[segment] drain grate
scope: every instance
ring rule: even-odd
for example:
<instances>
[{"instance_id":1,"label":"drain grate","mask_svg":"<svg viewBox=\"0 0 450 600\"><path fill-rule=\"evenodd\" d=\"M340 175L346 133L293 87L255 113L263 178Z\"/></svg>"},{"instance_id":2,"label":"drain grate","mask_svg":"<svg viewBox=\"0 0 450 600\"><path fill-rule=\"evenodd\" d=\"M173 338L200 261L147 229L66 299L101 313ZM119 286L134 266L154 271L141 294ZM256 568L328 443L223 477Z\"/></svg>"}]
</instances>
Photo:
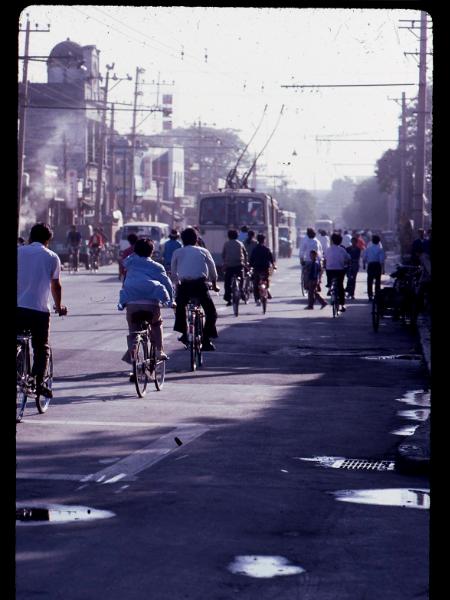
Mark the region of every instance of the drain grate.
<instances>
[{"instance_id":1,"label":"drain grate","mask_svg":"<svg viewBox=\"0 0 450 600\"><path fill-rule=\"evenodd\" d=\"M344 459L336 462L332 466L336 468L354 470L363 470L384 471L395 470L395 462L383 460L379 461L374 461L358 459Z\"/></svg>"}]
</instances>

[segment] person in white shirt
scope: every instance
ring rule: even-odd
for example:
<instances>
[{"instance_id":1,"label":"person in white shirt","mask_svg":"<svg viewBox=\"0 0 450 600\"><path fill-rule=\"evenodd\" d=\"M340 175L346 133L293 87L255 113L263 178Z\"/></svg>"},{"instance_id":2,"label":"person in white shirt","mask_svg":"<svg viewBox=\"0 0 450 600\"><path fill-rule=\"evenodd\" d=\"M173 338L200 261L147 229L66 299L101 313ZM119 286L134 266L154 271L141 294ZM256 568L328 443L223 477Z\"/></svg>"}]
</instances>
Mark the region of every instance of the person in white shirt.
<instances>
[{"instance_id":1,"label":"person in white shirt","mask_svg":"<svg viewBox=\"0 0 450 600\"><path fill-rule=\"evenodd\" d=\"M364 251L363 258L363 265L365 269L367 264L367 292L369 301L373 300L373 283L375 280L375 293L379 292L381 285L381 276L384 272L385 254L380 242L380 237L377 235L373 235L371 242Z\"/></svg>"},{"instance_id":2,"label":"person in white shirt","mask_svg":"<svg viewBox=\"0 0 450 600\"><path fill-rule=\"evenodd\" d=\"M323 251L322 246L319 240L317 239L315 231L313 228L307 228L306 235L301 242L300 246L299 255L300 262L302 265L307 262L311 262L310 254L311 250L315 250L319 259L322 259L323 255Z\"/></svg>"},{"instance_id":3,"label":"person in white shirt","mask_svg":"<svg viewBox=\"0 0 450 600\"><path fill-rule=\"evenodd\" d=\"M197 232L192 228L187 228L181 232L183 247L174 251L171 262L171 275L174 282L178 283L176 295L176 305L174 329L182 334L179 340L186 346L188 341L187 332L186 307L191 297L197 297L205 312L205 324L203 334L202 350L216 350L210 339L218 337L216 326L217 314L214 303L209 293L207 281L211 281L213 290L218 292L217 281L218 275L214 261L210 253L207 249L197 245Z\"/></svg>"},{"instance_id":4,"label":"person in white shirt","mask_svg":"<svg viewBox=\"0 0 450 600\"><path fill-rule=\"evenodd\" d=\"M317 238L320 243L321 244L323 253L325 253L326 249L330 246L330 239L325 230L324 231L323 229L318 231Z\"/></svg>"},{"instance_id":5,"label":"person in white shirt","mask_svg":"<svg viewBox=\"0 0 450 600\"><path fill-rule=\"evenodd\" d=\"M45 223L36 223L31 230L28 244L17 248L17 334L29 330L31 334L34 359L32 370L32 374L35 378L37 394L47 397L52 397L52 391L43 382L44 377L50 353L49 338L50 312L49 299L51 293L54 303L56 312L61 316L67 313L67 308L61 304L62 294L62 287L60 281L61 262L57 254L47 248L53 234L50 228Z\"/></svg>"},{"instance_id":6,"label":"person in white shirt","mask_svg":"<svg viewBox=\"0 0 450 600\"><path fill-rule=\"evenodd\" d=\"M333 233L331 237L331 244L325 253L325 264L327 279L330 285L333 278L337 279L339 302L341 306L341 311L345 313L345 293L343 284L346 271L350 263L350 256L342 245L342 236L337 233Z\"/></svg>"},{"instance_id":7,"label":"person in white shirt","mask_svg":"<svg viewBox=\"0 0 450 600\"><path fill-rule=\"evenodd\" d=\"M346 230L345 230L343 235L342 238L342 245L345 247L343 248L347 248L351 246L351 241L352 237L350 233Z\"/></svg>"}]
</instances>

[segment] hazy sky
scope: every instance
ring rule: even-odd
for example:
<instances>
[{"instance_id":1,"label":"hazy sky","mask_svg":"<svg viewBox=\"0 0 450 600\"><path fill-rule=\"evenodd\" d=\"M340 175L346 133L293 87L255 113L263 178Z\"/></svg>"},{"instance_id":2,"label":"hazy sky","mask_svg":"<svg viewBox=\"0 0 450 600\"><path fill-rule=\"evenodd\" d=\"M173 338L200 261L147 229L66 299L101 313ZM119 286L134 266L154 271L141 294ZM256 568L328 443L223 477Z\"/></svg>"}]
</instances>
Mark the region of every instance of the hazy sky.
<instances>
[{"instance_id":1,"label":"hazy sky","mask_svg":"<svg viewBox=\"0 0 450 600\"><path fill-rule=\"evenodd\" d=\"M132 103L136 67L145 68L142 104L153 105L156 101L156 79L175 85L160 86L160 93L174 93L173 127L191 125L199 120L206 125L236 129L245 143L250 139L267 105L264 121L249 150L259 154L276 123L283 104L284 108L278 128L258 164L270 175L287 175L294 184L307 189L326 189L337 177L373 175L375 162L386 149L396 147L400 112L399 99L403 91L409 99L417 96L418 56L403 54L419 50L418 30L411 32L400 19L420 19L420 11L392 9L248 8L74 5L28 6L22 15L21 28L25 28L25 13L29 13L32 26L38 22L40 30L50 24L50 32L30 34L30 56L48 55L56 44L68 38L81 45L95 45L100 51L100 71L105 74L105 64L115 63L117 77L133 76L133 82L122 81L113 88L111 81L109 101ZM161 115L138 114L138 131L146 134L161 131ZM415 85L384 87L323 87L300 89L280 87L284 85L334 85L376 83L407 83ZM28 78L33 82L46 82L46 63L31 61ZM130 132L132 112L120 112L116 118L121 133ZM320 138L379 140L394 141L320 141ZM19 50L23 55L24 33L19 33ZM432 78L431 59L428 66L428 79ZM432 33L429 29L429 51L432 47Z\"/></svg>"}]
</instances>

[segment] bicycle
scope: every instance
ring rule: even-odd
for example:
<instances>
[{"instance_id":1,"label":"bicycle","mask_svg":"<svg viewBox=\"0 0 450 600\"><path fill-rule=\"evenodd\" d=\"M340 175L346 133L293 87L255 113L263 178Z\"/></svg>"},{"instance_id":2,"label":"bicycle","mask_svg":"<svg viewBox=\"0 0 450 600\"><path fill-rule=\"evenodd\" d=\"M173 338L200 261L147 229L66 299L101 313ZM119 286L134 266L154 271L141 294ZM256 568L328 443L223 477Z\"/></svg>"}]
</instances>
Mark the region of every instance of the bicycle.
<instances>
[{"instance_id":1,"label":"bicycle","mask_svg":"<svg viewBox=\"0 0 450 600\"><path fill-rule=\"evenodd\" d=\"M190 298L187 305L188 341L188 346L190 357L190 368L192 372L203 365L202 346L204 323L204 312L197 298Z\"/></svg>"},{"instance_id":2,"label":"bicycle","mask_svg":"<svg viewBox=\"0 0 450 600\"><path fill-rule=\"evenodd\" d=\"M157 358L156 347L151 338L150 324L148 320L148 314L144 312L136 312L134 316L134 320L140 329L134 332L136 336L132 362L133 368L133 379L138 396L141 398L145 396L149 382L153 381L157 391L161 390L164 384L165 376L165 360Z\"/></svg>"},{"instance_id":3,"label":"bicycle","mask_svg":"<svg viewBox=\"0 0 450 600\"><path fill-rule=\"evenodd\" d=\"M31 331L26 331L17 335L16 366L17 375L16 392L16 423L21 422L27 402L29 396L34 396L37 409L41 415L46 412L50 403L50 398L43 396L37 392L36 388L35 379L31 372L31 350L30 346L31 338ZM44 385L51 390L53 385L53 362L51 348L43 381Z\"/></svg>"},{"instance_id":4,"label":"bicycle","mask_svg":"<svg viewBox=\"0 0 450 600\"><path fill-rule=\"evenodd\" d=\"M70 274L78 271L79 259L79 249L75 247L71 246L69 249L68 268Z\"/></svg>"},{"instance_id":5,"label":"bicycle","mask_svg":"<svg viewBox=\"0 0 450 600\"><path fill-rule=\"evenodd\" d=\"M239 312L239 303L242 296L241 288L242 282L241 276L237 275L233 275L231 282L231 297L233 308L234 315L237 317Z\"/></svg>"},{"instance_id":6,"label":"bicycle","mask_svg":"<svg viewBox=\"0 0 450 600\"><path fill-rule=\"evenodd\" d=\"M99 249L97 248L92 248L90 249L89 258L89 270L95 273L98 271L99 265Z\"/></svg>"},{"instance_id":7,"label":"bicycle","mask_svg":"<svg viewBox=\"0 0 450 600\"><path fill-rule=\"evenodd\" d=\"M268 288L268 279L264 276L260 276L258 284L259 297L261 304L263 314L265 314L267 309L267 303L269 295Z\"/></svg>"},{"instance_id":8,"label":"bicycle","mask_svg":"<svg viewBox=\"0 0 450 600\"><path fill-rule=\"evenodd\" d=\"M242 289L242 298L245 304L247 304L250 298L253 294L253 269L249 268L245 273L244 277L244 281Z\"/></svg>"},{"instance_id":9,"label":"bicycle","mask_svg":"<svg viewBox=\"0 0 450 600\"><path fill-rule=\"evenodd\" d=\"M331 282L330 289L330 302L332 307L332 311L333 317L334 319L339 313L339 295L337 278L333 278Z\"/></svg>"},{"instance_id":10,"label":"bicycle","mask_svg":"<svg viewBox=\"0 0 450 600\"><path fill-rule=\"evenodd\" d=\"M301 293L304 298L307 294L307 287L305 282L306 280L306 263L301 264L301 274L300 281Z\"/></svg>"}]
</instances>

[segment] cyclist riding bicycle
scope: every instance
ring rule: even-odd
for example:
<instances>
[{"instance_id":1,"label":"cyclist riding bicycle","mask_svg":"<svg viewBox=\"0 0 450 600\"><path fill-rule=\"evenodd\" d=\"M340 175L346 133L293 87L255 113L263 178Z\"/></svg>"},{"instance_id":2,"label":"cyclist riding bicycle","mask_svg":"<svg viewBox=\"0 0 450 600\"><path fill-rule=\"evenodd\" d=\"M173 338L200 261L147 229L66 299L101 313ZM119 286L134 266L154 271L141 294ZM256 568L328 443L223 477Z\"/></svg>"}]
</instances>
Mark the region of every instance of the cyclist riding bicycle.
<instances>
[{"instance_id":1,"label":"cyclist riding bicycle","mask_svg":"<svg viewBox=\"0 0 450 600\"><path fill-rule=\"evenodd\" d=\"M181 232L183 247L174 251L171 262L171 280L177 283L175 320L174 330L183 334L177 339L185 345L188 343L187 328L186 307L190 299L194 297L198 299L205 312L205 324L203 332L202 351L216 350L211 338L218 338L216 326L217 314L215 306L208 289L207 280L211 281L213 290L218 292L216 266L210 253L207 249L197 245L198 237L194 228L187 228Z\"/></svg>"},{"instance_id":2,"label":"cyclist riding bicycle","mask_svg":"<svg viewBox=\"0 0 450 600\"><path fill-rule=\"evenodd\" d=\"M98 260L100 252L105 246L105 239L101 232L100 232L99 228L94 228L94 231L92 235L89 240L88 245L91 255L95 256Z\"/></svg>"},{"instance_id":3,"label":"cyclist riding bicycle","mask_svg":"<svg viewBox=\"0 0 450 600\"><path fill-rule=\"evenodd\" d=\"M17 248L17 334L27 330L31 332L34 361L32 371L36 384L36 393L49 398L53 396L51 390L43 382L50 354L49 337L50 314L49 301L50 291L53 298L55 311L61 316L67 313L67 308L61 303L62 295L62 288L60 280L61 263L57 254L50 250L48 246L53 234L50 228L45 223L36 223L31 230L28 244Z\"/></svg>"},{"instance_id":4,"label":"cyclist riding bicycle","mask_svg":"<svg viewBox=\"0 0 450 600\"><path fill-rule=\"evenodd\" d=\"M67 246L69 254L69 261L72 254L73 256L73 267L75 271L78 271L79 259L80 250L82 237L80 232L77 229L76 225L71 225L70 229L67 234Z\"/></svg>"},{"instance_id":5,"label":"cyclist riding bicycle","mask_svg":"<svg viewBox=\"0 0 450 600\"><path fill-rule=\"evenodd\" d=\"M163 254L164 266L167 272L170 272L171 262L172 256L174 251L182 247L182 245L179 239L179 234L176 229L172 229L169 235L169 239L164 245Z\"/></svg>"},{"instance_id":6,"label":"cyclist riding bicycle","mask_svg":"<svg viewBox=\"0 0 450 600\"><path fill-rule=\"evenodd\" d=\"M350 256L342 245L342 236L337 233L333 233L331 237L331 246L326 250L324 263L326 269L327 279L331 286L331 284L333 277L337 279L338 297L342 312L346 312L345 303L345 293L343 284L346 271L351 261Z\"/></svg>"},{"instance_id":7,"label":"cyclist riding bicycle","mask_svg":"<svg viewBox=\"0 0 450 600\"><path fill-rule=\"evenodd\" d=\"M131 362L136 343L136 324L134 316L137 312L146 314L151 327L151 337L155 344L157 353L157 357L164 360L168 358L163 349L162 320L160 312L160 304L173 304L173 289L172 284L162 265L151 259L154 248L153 242L148 239L138 239L134 246L134 252L124 260L124 267L126 271L126 277L119 295L119 308L126 308L126 316L129 330L129 334L127 337L129 360L124 357L125 362Z\"/></svg>"},{"instance_id":8,"label":"cyclist riding bicycle","mask_svg":"<svg viewBox=\"0 0 450 600\"><path fill-rule=\"evenodd\" d=\"M238 232L235 228L228 231L228 241L224 244L222 252L223 266L225 272L224 281L224 299L227 306L231 306L231 284L232 278L236 275L240 277L240 291L242 296L242 291L244 279L244 270L248 264L248 256L244 244L238 240Z\"/></svg>"},{"instance_id":9,"label":"cyclist riding bicycle","mask_svg":"<svg viewBox=\"0 0 450 600\"><path fill-rule=\"evenodd\" d=\"M272 253L269 248L265 246L265 235L260 233L257 236L258 245L253 250L250 260L250 265L253 269L254 293L255 305L260 306L259 289L259 283L260 279L267 279L268 299L272 298L270 291L270 269L273 268L274 270L277 268Z\"/></svg>"}]
</instances>

